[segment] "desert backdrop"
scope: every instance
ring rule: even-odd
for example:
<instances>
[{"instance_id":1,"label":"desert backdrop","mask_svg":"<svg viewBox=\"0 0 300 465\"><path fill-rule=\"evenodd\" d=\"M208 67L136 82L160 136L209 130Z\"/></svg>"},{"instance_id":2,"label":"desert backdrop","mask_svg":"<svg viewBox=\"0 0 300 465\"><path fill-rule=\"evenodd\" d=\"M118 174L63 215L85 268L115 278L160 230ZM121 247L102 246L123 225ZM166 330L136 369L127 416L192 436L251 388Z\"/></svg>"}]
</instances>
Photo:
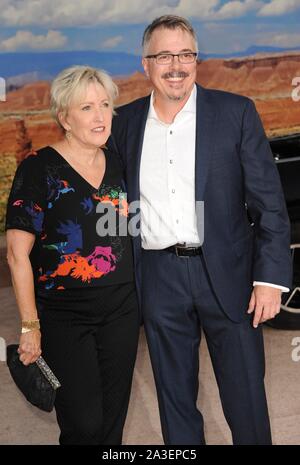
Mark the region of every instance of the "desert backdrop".
<instances>
[{"instance_id":1,"label":"desert backdrop","mask_svg":"<svg viewBox=\"0 0 300 465\"><path fill-rule=\"evenodd\" d=\"M278 54L259 54L243 58L224 59L209 59L198 63L197 82L206 87L224 90L245 95L254 99L268 136L272 136L300 132L300 103L293 101L291 97L293 77L300 76L300 52L289 52ZM52 119L48 110L50 82L40 81L29 84L8 93L6 102L0 102L0 154L11 153L17 151L16 121L23 119L30 138L35 149L52 142L61 135ZM147 95L152 90L149 82L142 73L137 72L131 76L123 79L115 79L120 89L119 105L129 102L137 98Z\"/></svg>"},{"instance_id":2,"label":"desert backdrop","mask_svg":"<svg viewBox=\"0 0 300 465\"><path fill-rule=\"evenodd\" d=\"M225 59L208 59L197 63L197 82L206 87L224 90L245 95L253 99L262 119L267 135L271 137L295 133L300 133L300 102L292 101L291 94L293 89L292 82L293 78L300 76L300 52L287 52L283 53L261 54L239 58ZM40 81L27 84L8 93L6 101L0 103L0 232L3 231L4 211L7 196L16 165L16 156L22 157L25 151L32 148L36 150L44 145L52 143L63 135L52 119L49 110L49 97L50 81ZM146 95L152 90L149 82L142 73L137 72L128 77L115 79L120 89L119 105L129 102L135 99Z\"/></svg>"}]
</instances>

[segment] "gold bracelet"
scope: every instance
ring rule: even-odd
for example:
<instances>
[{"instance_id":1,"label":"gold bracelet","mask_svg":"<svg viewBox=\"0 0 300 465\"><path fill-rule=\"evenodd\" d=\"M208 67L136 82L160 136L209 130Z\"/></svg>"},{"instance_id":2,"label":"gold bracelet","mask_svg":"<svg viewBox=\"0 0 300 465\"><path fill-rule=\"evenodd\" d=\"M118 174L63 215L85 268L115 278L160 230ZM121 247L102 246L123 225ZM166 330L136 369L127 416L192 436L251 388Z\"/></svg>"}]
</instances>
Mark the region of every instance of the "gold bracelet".
<instances>
[{"instance_id":1,"label":"gold bracelet","mask_svg":"<svg viewBox=\"0 0 300 465\"><path fill-rule=\"evenodd\" d=\"M27 329L22 327L21 330L21 334L27 333L33 331L32 329Z\"/></svg>"},{"instance_id":2,"label":"gold bracelet","mask_svg":"<svg viewBox=\"0 0 300 465\"><path fill-rule=\"evenodd\" d=\"M22 323L21 334L26 333L33 330L40 329L40 324L38 319L34 320L23 320Z\"/></svg>"}]
</instances>

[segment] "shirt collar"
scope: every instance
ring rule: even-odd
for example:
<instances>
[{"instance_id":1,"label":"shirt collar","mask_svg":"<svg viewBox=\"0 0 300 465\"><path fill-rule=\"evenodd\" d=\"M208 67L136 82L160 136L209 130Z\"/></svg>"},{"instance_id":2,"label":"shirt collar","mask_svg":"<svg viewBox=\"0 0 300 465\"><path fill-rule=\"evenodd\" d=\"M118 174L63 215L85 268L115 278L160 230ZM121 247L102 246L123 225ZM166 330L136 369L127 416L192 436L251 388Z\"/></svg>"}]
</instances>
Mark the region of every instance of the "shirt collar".
<instances>
[{"instance_id":1,"label":"shirt collar","mask_svg":"<svg viewBox=\"0 0 300 465\"><path fill-rule=\"evenodd\" d=\"M196 114L197 89L196 85L194 83L194 86L190 95L185 105L184 106L176 116L176 119L179 114L186 112L188 112ZM154 91L152 91L151 94L150 99L150 103L148 115L147 119L154 119L160 121L158 117L153 104L154 100Z\"/></svg>"}]
</instances>

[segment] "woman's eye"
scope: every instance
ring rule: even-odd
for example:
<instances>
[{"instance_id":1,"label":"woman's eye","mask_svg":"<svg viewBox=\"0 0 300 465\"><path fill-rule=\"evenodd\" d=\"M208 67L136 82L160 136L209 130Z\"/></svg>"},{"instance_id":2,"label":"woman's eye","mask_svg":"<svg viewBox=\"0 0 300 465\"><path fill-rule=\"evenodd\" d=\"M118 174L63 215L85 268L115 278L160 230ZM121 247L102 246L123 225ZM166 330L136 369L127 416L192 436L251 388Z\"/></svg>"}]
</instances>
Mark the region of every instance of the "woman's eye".
<instances>
[{"instance_id":1,"label":"woman's eye","mask_svg":"<svg viewBox=\"0 0 300 465\"><path fill-rule=\"evenodd\" d=\"M105 108L109 108L110 106L109 102L104 102L103 105Z\"/></svg>"},{"instance_id":2,"label":"woman's eye","mask_svg":"<svg viewBox=\"0 0 300 465\"><path fill-rule=\"evenodd\" d=\"M89 110L90 109L90 105L85 105L87 106L82 107L82 110Z\"/></svg>"}]
</instances>

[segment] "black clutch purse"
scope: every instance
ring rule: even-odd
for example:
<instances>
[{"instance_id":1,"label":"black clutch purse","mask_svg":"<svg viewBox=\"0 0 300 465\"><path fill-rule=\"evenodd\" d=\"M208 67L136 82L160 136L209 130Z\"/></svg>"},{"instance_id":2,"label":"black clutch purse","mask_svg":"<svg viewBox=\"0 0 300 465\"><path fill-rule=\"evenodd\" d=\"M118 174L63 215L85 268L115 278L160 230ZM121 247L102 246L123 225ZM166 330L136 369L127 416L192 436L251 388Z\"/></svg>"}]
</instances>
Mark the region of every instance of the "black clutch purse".
<instances>
[{"instance_id":1,"label":"black clutch purse","mask_svg":"<svg viewBox=\"0 0 300 465\"><path fill-rule=\"evenodd\" d=\"M7 364L14 382L29 402L40 409L49 412L53 410L56 395L56 391L61 385L43 358L39 357L36 362L26 366L20 361L18 352L17 352L19 345L13 344L7 346Z\"/></svg>"}]
</instances>

